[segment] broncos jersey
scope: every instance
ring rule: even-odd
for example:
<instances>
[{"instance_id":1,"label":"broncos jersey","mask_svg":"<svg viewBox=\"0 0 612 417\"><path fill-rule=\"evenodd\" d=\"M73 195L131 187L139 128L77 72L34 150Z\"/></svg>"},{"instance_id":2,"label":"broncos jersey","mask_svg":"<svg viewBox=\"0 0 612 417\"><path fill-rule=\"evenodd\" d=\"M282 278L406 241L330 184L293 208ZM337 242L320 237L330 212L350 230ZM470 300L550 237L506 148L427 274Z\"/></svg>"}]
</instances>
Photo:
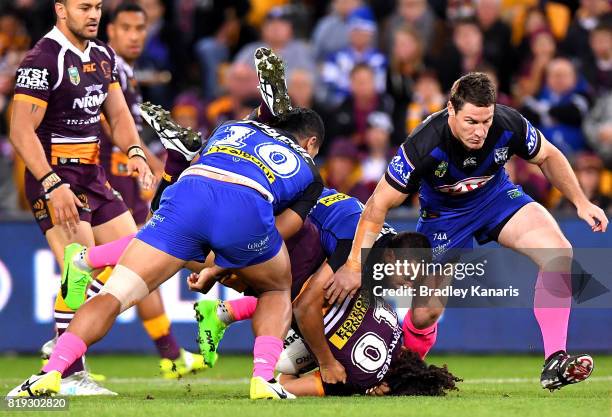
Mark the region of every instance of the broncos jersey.
<instances>
[{"instance_id":1,"label":"broncos jersey","mask_svg":"<svg viewBox=\"0 0 612 417\"><path fill-rule=\"evenodd\" d=\"M493 120L482 148L478 150L466 150L458 139L454 137L448 124L448 113L446 109L431 115L419 125L401 146L389 165L385 177L388 183L400 192L408 194L419 190L421 208L443 212L452 212L470 210L478 206L482 200L511 184L503 166L514 153L525 160L531 159L538 153L542 141L540 132L516 110L497 103L495 107Z\"/></svg>"},{"instance_id":2,"label":"broncos jersey","mask_svg":"<svg viewBox=\"0 0 612 417\"><path fill-rule=\"evenodd\" d=\"M36 132L51 165L95 164L99 163L99 149L101 109L110 90L119 87L115 55L112 49L98 40L90 40L86 49L82 51L72 44L58 28L54 27L30 50L17 70L14 100L27 102L46 109L45 115Z\"/></svg>"},{"instance_id":3,"label":"broncos jersey","mask_svg":"<svg viewBox=\"0 0 612 417\"><path fill-rule=\"evenodd\" d=\"M227 123L220 126L209 139L206 146L202 151L198 163L208 169L222 174L229 173L255 181L266 192L266 196L273 205L274 213L277 214L289 207L305 218L323 189L322 180L312 159L304 149L290 136L286 133L255 121L245 120Z\"/></svg>"},{"instance_id":4,"label":"broncos jersey","mask_svg":"<svg viewBox=\"0 0 612 417\"><path fill-rule=\"evenodd\" d=\"M367 389L379 384L388 371L392 361L400 352L402 331L397 314L392 307L380 298L370 297L362 290L353 297L349 297L340 305L336 304L324 316L324 329L328 344L334 356L345 368L347 376L346 384L324 384L325 394L330 395L349 395L357 393L364 393Z\"/></svg>"},{"instance_id":5,"label":"broncos jersey","mask_svg":"<svg viewBox=\"0 0 612 417\"><path fill-rule=\"evenodd\" d=\"M143 127L139 104L143 102L139 86L135 78L133 68L118 55L116 57L118 80L123 93L131 115L134 120L138 132L142 132ZM127 165L128 159L127 155L122 152L102 130L102 137L100 143L100 160L107 173L117 176L127 176Z\"/></svg>"},{"instance_id":6,"label":"broncos jersey","mask_svg":"<svg viewBox=\"0 0 612 417\"><path fill-rule=\"evenodd\" d=\"M321 244L331 267L335 271L346 262L364 205L357 199L332 189L325 188L322 193L313 209L308 216L309 220L313 222L319 231ZM397 234L392 227L385 223L376 241L380 241L382 237L386 237ZM337 251L339 242L347 242L340 255ZM337 260L335 255L339 255Z\"/></svg>"}]
</instances>

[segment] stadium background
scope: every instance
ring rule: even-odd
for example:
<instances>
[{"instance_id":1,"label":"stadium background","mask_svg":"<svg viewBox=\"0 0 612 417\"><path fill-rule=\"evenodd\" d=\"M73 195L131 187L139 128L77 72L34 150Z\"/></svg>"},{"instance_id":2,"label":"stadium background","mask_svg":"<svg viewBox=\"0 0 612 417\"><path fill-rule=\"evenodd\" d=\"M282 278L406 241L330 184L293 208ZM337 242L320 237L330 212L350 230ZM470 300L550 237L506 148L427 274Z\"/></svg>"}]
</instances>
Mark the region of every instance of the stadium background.
<instances>
[{"instance_id":1,"label":"stadium background","mask_svg":"<svg viewBox=\"0 0 612 417\"><path fill-rule=\"evenodd\" d=\"M274 45L287 62L290 93L295 103L315 108L324 117L328 131L327 142L318 161L327 184L365 201L384 168L384 161L420 119L443 106L450 82L468 70L483 70L494 74L499 81L501 102L522 110L569 158L587 195L610 213L612 154L612 4L606 0L559 1L481 0L380 0L290 1L140 0L149 15L149 37L137 70L145 98L170 108L178 121L206 133L219 122L244 115L257 99L256 76L249 62L254 44L261 38ZM0 352L34 352L53 335L53 295L58 285L58 269L23 199L21 165L8 142L10 106L15 70L25 51L50 28L53 21L52 0L0 0L0 335ZM435 351L486 352L540 352L541 340L531 309L487 310L455 309L445 313ZM536 169L513 159L507 168L513 179L554 212L574 247L612 248L611 234L594 235ZM570 323L570 350L612 351L612 333L600 331L612 325L610 310L575 310ZM191 304L196 296L188 292L182 279L175 278L164 285L163 294L175 334L186 347L195 348L195 332ZM133 312L127 312L95 351L153 352L153 347ZM250 323L243 323L230 330L220 348L226 351L250 351ZM413 230L416 214L414 198L393 215L392 224L400 229ZM360 67L351 74L349 69L361 61L351 48L361 42L372 42ZM157 152L164 153L149 131L143 137ZM217 288L210 296L235 297L233 292ZM105 16L119 1L104 0Z\"/></svg>"}]
</instances>

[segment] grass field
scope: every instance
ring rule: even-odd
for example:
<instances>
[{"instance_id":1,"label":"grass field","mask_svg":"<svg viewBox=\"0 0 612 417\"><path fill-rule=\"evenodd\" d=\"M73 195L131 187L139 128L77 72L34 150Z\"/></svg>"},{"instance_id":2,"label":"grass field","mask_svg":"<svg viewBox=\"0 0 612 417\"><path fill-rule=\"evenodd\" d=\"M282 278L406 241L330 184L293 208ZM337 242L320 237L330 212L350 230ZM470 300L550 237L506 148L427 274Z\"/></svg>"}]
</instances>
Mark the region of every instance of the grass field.
<instances>
[{"instance_id":1,"label":"grass field","mask_svg":"<svg viewBox=\"0 0 612 417\"><path fill-rule=\"evenodd\" d=\"M221 358L214 369L177 381L166 381L156 375L157 360L150 356L114 356L91 356L89 363L93 371L107 374L105 386L119 393L119 397L73 398L70 404L70 416L132 416L136 417L203 416L217 417L320 416L341 417L416 416L420 417L435 416L463 417L492 416L582 417L593 416L611 416L612 356L596 356L596 370L589 381L552 393L541 389L538 380L541 358L528 356L434 356L428 359L430 363L440 364L447 363L450 370L464 379L459 390L444 397L399 397L377 398L361 397L339 398L303 398L292 402L248 401L248 377L251 367L250 358L245 356L226 356ZM4 394L39 368L39 361L33 357L0 357L0 391ZM56 412L22 412L11 413L17 416L36 416L65 414Z\"/></svg>"}]
</instances>

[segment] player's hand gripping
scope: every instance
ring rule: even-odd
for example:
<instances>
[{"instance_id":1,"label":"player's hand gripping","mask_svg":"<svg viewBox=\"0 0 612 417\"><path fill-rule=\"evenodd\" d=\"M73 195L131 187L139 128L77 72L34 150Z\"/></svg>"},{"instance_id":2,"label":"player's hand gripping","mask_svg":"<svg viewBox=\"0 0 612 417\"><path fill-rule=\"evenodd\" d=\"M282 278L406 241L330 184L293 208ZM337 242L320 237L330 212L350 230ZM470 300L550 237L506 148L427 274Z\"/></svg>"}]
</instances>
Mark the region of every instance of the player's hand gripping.
<instances>
[{"instance_id":1,"label":"player's hand gripping","mask_svg":"<svg viewBox=\"0 0 612 417\"><path fill-rule=\"evenodd\" d=\"M589 202L585 202L585 203L577 207L577 215L582 219L586 221L591 227L594 232L605 232L607 228L609 222L603 210L594 204Z\"/></svg>"},{"instance_id":2,"label":"player's hand gripping","mask_svg":"<svg viewBox=\"0 0 612 417\"><path fill-rule=\"evenodd\" d=\"M205 268L199 273L191 273L187 279L187 283L190 290L195 292L199 292L205 294L212 288L217 281L217 277L225 272L227 268L222 268L215 265L214 266Z\"/></svg>"},{"instance_id":3,"label":"player's hand gripping","mask_svg":"<svg viewBox=\"0 0 612 417\"><path fill-rule=\"evenodd\" d=\"M325 286L327 302L331 305L337 302L339 304L343 302L348 295L353 296L361 286L361 273L359 264L354 265L352 261L347 261L332 277Z\"/></svg>"},{"instance_id":4,"label":"player's hand gripping","mask_svg":"<svg viewBox=\"0 0 612 417\"><path fill-rule=\"evenodd\" d=\"M328 363L320 363L319 365L321 376L322 381L327 384L346 383L346 373L345 369L337 360L333 359Z\"/></svg>"},{"instance_id":5,"label":"player's hand gripping","mask_svg":"<svg viewBox=\"0 0 612 417\"><path fill-rule=\"evenodd\" d=\"M59 225L63 227L66 232L69 236L77 232L77 226L80 220L78 211L78 207L83 207L82 203L67 185L63 185L51 191L48 195L50 205L54 211L55 219L59 220Z\"/></svg>"}]
</instances>

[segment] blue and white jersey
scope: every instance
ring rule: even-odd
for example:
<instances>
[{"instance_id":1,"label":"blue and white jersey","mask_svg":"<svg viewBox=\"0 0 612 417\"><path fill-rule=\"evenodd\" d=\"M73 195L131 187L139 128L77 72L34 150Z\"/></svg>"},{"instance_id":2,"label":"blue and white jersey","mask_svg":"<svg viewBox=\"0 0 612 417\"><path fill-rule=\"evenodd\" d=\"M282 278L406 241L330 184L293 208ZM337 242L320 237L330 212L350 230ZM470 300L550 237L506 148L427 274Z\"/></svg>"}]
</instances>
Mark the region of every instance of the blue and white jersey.
<instances>
[{"instance_id":1,"label":"blue and white jersey","mask_svg":"<svg viewBox=\"0 0 612 417\"><path fill-rule=\"evenodd\" d=\"M315 206L308 216L309 220L314 223L319 231L321 244L324 252L328 259L328 262L334 271L346 262L362 211L364 206L358 199L339 192L334 189L325 188ZM380 238L397 234L392 227L385 223L377 240L377 242ZM341 250L342 253L337 252L339 242L343 241L347 243Z\"/></svg>"},{"instance_id":2,"label":"blue and white jersey","mask_svg":"<svg viewBox=\"0 0 612 417\"><path fill-rule=\"evenodd\" d=\"M517 111L506 106L497 104L495 108L493 121L482 148L477 150L466 150L458 139L453 136L448 123L448 111L445 109L430 116L417 127L401 146L389 165L385 177L388 183L399 191L407 194L418 191L422 210L430 210L437 213L460 212L472 210L494 193L503 191L511 183L503 167L513 154L527 160L536 156L541 146L541 133Z\"/></svg>"},{"instance_id":3,"label":"blue and white jersey","mask_svg":"<svg viewBox=\"0 0 612 417\"><path fill-rule=\"evenodd\" d=\"M323 187L321 178L312 159L304 149L288 134L258 122L246 121L234 121L221 125L213 134L202 151L198 163L221 173L230 173L240 175L256 182L269 192L268 200L273 204L274 213L277 214L290 207L304 218L315 203Z\"/></svg>"}]
</instances>

